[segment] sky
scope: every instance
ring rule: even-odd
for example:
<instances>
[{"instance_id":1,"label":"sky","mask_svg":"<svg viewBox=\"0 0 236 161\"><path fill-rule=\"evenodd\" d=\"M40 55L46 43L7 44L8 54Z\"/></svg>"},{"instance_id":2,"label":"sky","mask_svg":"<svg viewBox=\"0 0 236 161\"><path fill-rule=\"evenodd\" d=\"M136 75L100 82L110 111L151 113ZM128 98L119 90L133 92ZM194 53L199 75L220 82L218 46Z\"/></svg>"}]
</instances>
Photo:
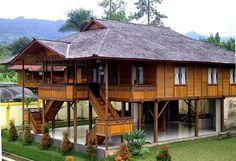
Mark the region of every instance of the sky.
<instances>
[{"instance_id":1,"label":"sky","mask_svg":"<svg viewBox=\"0 0 236 161\"><path fill-rule=\"evenodd\" d=\"M219 32L221 36L235 36L236 32L236 7L236 0L163 0L161 4L156 7L163 14L169 16L164 21L165 26L170 27L174 30L180 33L185 34L186 32L193 31L205 35L209 35L213 33ZM89 9L93 11L94 15L101 17L103 13L102 9L98 5L99 0L1 0L0 11L0 18L13 18L22 16L26 18L48 19L51 20L66 19L66 13L72 9L81 8ZM138 0L125 0L127 4L126 13L135 12L136 8L135 9L134 2Z\"/></svg>"}]
</instances>

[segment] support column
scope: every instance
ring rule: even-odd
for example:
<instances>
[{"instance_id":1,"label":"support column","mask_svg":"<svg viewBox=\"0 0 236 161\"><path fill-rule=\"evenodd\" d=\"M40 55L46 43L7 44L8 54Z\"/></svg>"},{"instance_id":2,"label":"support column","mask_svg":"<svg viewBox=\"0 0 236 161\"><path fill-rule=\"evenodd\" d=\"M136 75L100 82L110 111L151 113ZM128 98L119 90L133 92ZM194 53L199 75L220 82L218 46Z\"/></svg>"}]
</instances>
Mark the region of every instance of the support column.
<instances>
[{"instance_id":1,"label":"support column","mask_svg":"<svg viewBox=\"0 0 236 161\"><path fill-rule=\"evenodd\" d=\"M197 98L195 101L195 137L198 137L199 135L199 101Z\"/></svg>"},{"instance_id":2,"label":"support column","mask_svg":"<svg viewBox=\"0 0 236 161\"><path fill-rule=\"evenodd\" d=\"M24 63L24 59L22 62L22 121L23 131L24 129L24 108L25 94L24 88L25 86L25 76Z\"/></svg>"},{"instance_id":3,"label":"support column","mask_svg":"<svg viewBox=\"0 0 236 161\"><path fill-rule=\"evenodd\" d=\"M43 104L42 113L42 118L43 116L42 120L44 126L46 122L45 121L45 112L46 104L46 100L43 100Z\"/></svg>"},{"instance_id":4,"label":"support column","mask_svg":"<svg viewBox=\"0 0 236 161\"><path fill-rule=\"evenodd\" d=\"M221 101L220 109L220 125L221 123L220 127L220 131L223 132L224 130L224 98L221 98L221 99L220 103Z\"/></svg>"},{"instance_id":5,"label":"support column","mask_svg":"<svg viewBox=\"0 0 236 161\"><path fill-rule=\"evenodd\" d=\"M67 102L67 127L70 127L71 122L70 119L70 102Z\"/></svg>"},{"instance_id":6,"label":"support column","mask_svg":"<svg viewBox=\"0 0 236 161\"><path fill-rule=\"evenodd\" d=\"M121 102L121 117L125 117L125 102Z\"/></svg>"},{"instance_id":7,"label":"support column","mask_svg":"<svg viewBox=\"0 0 236 161\"><path fill-rule=\"evenodd\" d=\"M141 130L142 128L142 103L138 103L138 130Z\"/></svg>"},{"instance_id":8,"label":"support column","mask_svg":"<svg viewBox=\"0 0 236 161\"><path fill-rule=\"evenodd\" d=\"M77 99L74 103L74 117L73 115L74 119L73 117L74 123L74 142L76 145L77 141Z\"/></svg>"},{"instance_id":9,"label":"support column","mask_svg":"<svg viewBox=\"0 0 236 161\"><path fill-rule=\"evenodd\" d=\"M136 129L134 127L134 104L135 103L131 102L131 116L133 119L133 126L132 124L133 128L132 130Z\"/></svg>"},{"instance_id":10,"label":"support column","mask_svg":"<svg viewBox=\"0 0 236 161\"><path fill-rule=\"evenodd\" d=\"M107 120L108 118L108 63L106 59L105 66L105 114ZM106 133L105 148L107 151L108 149L108 123L106 120L106 130L105 134Z\"/></svg>"},{"instance_id":11,"label":"support column","mask_svg":"<svg viewBox=\"0 0 236 161\"><path fill-rule=\"evenodd\" d=\"M158 141L158 102L154 102L154 142L157 143Z\"/></svg>"},{"instance_id":12,"label":"support column","mask_svg":"<svg viewBox=\"0 0 236 161\"><path fill-rule=\"evenodd\" d=\"M92 107L90 103L89 104L89 129L92 129L92 116L93 118L92 113Z\"/></svg>"}]
</instances>

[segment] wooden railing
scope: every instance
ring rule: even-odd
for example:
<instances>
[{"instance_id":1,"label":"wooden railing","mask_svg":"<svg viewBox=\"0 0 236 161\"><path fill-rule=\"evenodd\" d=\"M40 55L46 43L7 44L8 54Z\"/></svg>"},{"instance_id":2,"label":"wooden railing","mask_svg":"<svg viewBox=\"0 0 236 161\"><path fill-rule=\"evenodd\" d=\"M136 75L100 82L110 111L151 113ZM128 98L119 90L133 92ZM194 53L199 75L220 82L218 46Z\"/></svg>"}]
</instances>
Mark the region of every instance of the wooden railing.
<instances>
[{"instance_id":1,"label":"wooden railing","mask_svg":"<svg viewBox=\"0 0 236 161\"><path fill-rule=\"evenodd\" d=\"M90 89L89 92L89 101L91 104L96 113L97 113L98 117L103 118L105 118L105 114L104 109L103 111L101 106L100 108L100 105L97 100L92 91Z\"/></svg>"},{"instance_id":2,"label":"wooden railing","mask_svg":"<svg viewBox=\"0 0 236 161\"><path fill-rule=\"evenodd\" d=\"M88 86L84 84L78 85L80 84L75 85L71 84L46 84L39 86L38 92L39 98L46 99L51 100L49 99L56 100L69 100L80 99L84 99L88 98Z\"/></svg>"},{"instance_id":3,"label":"wooden railing","mask_svg":"<svg viewBox=\"0 0 236 161\"><path fill-rule=\"evenodd\" d=\"M121 117L123 118L109 119L103 119L97 118L96 121L96 133L97 135L106 136L106 132L107 131L108 136L123 135L125 133L129 132L133 130L133 118L129 117ZM107 126L107 130L106 130L106 126Z\"/></svg>"},{"instance_id":4,"label":"wooden railing","mask_svg":"<svg viewBox=\"0 0 236 161\"><path fill-rule=\"evenodd\" d=\"M135 86L129 85L111 85L108 87L109 93L109 98L114 99L118 99L116 100L122 99L133 100L148 99L146 100L156 99L157 97L157 89L156 85L133 85ZM102 87L103 91L105 88L103 85Z\"/></svg>"}]
</instances>

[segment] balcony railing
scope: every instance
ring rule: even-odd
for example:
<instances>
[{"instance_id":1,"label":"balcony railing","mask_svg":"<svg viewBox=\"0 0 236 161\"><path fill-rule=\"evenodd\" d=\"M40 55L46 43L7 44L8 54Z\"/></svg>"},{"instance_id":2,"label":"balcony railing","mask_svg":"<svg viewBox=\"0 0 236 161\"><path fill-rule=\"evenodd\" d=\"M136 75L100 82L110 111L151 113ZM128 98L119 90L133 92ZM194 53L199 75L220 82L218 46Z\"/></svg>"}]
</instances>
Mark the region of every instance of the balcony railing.
<instances>
[{"instance_id":1,"label":"balcony railing","mask_svg":"<svg viewBox=\"0 0 236 161\"><path fill-rule=\"evenodd\" d=\"M58 100L66 100L83 99L87 99L88 97L88 86L84 84L79 84L75 85L71 84L45 84L40 86L39 87L38 94L39 98L46 99L51 100L49 99Z\"/></svg>"},{"instance_id":2,"label":"balcony railing","mask_svg":"<svg viewBox=\"0 0 236 161\"><path fill-rule=\"evenodd\" d=\"M112 85L108 87L109 89L109 98L112 99L116 100L123 99L132 100L149 99L153 99L157 98L157 89L156 85L133 85L135 86L129 85ZM102 89L104 90L105 88L103 85Z\"/></svg>"},{"instance_id":3,"label":"balcony railing","mask_svg":"<svg viewBox=\"0 0 236 161\"><path fill-rule=\"evenodd\" d=\"M106 126L108 127L107 131L108 136L123 135L125 133L127 133L133 130L133 118L129 117L122 117L124 118L108 119L103 119L97 118L96 121L96 133L97 135L106 136Z\"/></svg>"}]
</instances>

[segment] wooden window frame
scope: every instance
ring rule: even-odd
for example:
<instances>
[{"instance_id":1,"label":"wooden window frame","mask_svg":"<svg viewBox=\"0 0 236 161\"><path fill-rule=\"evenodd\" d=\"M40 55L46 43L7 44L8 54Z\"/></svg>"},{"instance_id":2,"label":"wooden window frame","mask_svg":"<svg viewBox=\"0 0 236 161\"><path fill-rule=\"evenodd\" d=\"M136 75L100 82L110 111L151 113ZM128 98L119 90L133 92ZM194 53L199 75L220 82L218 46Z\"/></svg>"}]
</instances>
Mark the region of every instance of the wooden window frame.
<instances>
[{"instance_id":1,"label":"wooden window frame","mask_svg":"<svg viewBox=\"0 0 236 161\"><path fill-rule=\"evenodd\" d=\"M229 79L230 85L236 85L236 73L234 72L236 72L235 68L230 68L229 70L230 74L229 75ZM231 70L233 70L233 82L231 84Z\"/></svg>"}]
</instances>

